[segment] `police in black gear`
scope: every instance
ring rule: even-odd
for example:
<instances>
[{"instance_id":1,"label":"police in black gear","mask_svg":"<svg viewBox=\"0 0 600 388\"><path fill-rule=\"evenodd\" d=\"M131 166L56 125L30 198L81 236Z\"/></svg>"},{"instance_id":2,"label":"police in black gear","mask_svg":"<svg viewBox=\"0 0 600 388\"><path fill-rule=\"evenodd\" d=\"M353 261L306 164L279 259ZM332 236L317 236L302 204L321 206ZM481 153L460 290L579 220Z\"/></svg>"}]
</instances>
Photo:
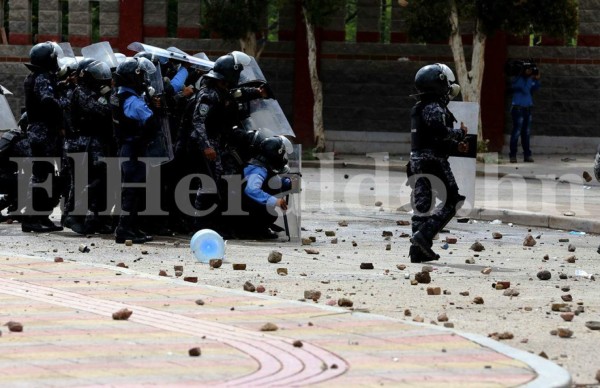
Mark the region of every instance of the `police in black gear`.
<instances>
[{"instance_id":1,"label":"police in black gear","mask_svg":"<svg viewBox=\"0 0 600 388\"><path fill-rule=\"evenodd\" d=\"M413 107L411 113L411 153L407 173L412 189L412 202L414 214L412 218L412 235L409 253L412 262L423 262L439 259L438 255L431 249L434 236L450 221L465 198L461 195L448 161L449 154L454 151L468 152L468 144L462 142L467 132L467 128L462 123L459 129L452 128L456 120L447 107L449 100L457 96L460 91L460 86L456 84L454 75L448 66L441 64L433 64L422 67L415 76L415 84L419 101ZM442 201L436 208L436 197Z\"/></svg>"},{"instance_id":2,"label":"police in black gear","mask_svg":"<svg viewBox=\"0 0 600 388\"><path fill-rule=\"evenodd\" d=\"M41 157L52 157L57 159L57 165L62 153L62 146L64 133L63 111L68 105L68 100L60 95L57 86L56 73L59 69L58 57L63 52L58 45L52 42L47 42L34 45L30 52L30 63L25 65L32 71L24 80L25 102L28 120L27 135L31 149L31 155L34 159ZM22 230L26 232L46 232L63 230L61 226L55 225L49 218L52 210L58 203L61 188L52 163L34 160L31 181L32 185L40 183L49 179L53 180L52 191L49 196L42 188L31 187L30 193L34 209L27 209L27 216L23 218ZM41 212L41 216L31 214L32 211Z\"/></svg>"},{"instance_id":3,"label":"police in black gear","mask_svg":"<svg viewBox=\"0 0 600 388\"><path fill-rule=\"evenodd\" d=\"M99 161L104 157L112 155L111 145L113 136L111 110L109 104L112 76L109 66L103 62L93 60L86 65L81 67L78 77L78 85L74 91L71 100L71 130L67 132L67 137L65 143L65 166L64 173L68 178L68 194L65 199L65 213L75 211L75 215L67 215L62 224L80 234L111 233L108 220L102 221L97 214L106 208L106 171L105 164ZM80 198L83 193L75 193L74 170L78 168L86 168L88 181L84 190L88 193L88 204L74 202ZM76 158L68 156L75 153L84 153L83 157Z\"/></svg>"},{"instance_id":4,"label":"police in black gear","mask_svg":"<svg viewBox=\"0 0 600 388\"><path fill-rule=\"evenodd\" d=\"M241 128L241 123L236 99L230 91L236 87L243 69L239 54L246 55L242 53L231 53L220 57L216 60L213 69L203 76L198 83L198 92L196 105L192 118L193 131L189 137L190 151L194 155L199 155L200 165L205 166L205 172L217 185L217 193L208 193L201 186L198 190L195 203L196 209L203 211L217 205L219 209L202 218L197 227L208 227L220 229L220 233L229 233L223 228L224 220L216 221L222 211L227 205L223 201L227 198L227 194L222 187L221 177L225 174L240 174L245 162L234 153L229 145L232 141L234 128ZM263 92L257 88L249 88L244 95L248 98L258 98L262 97ZM250 57L245 56L249 63Z\"/></svg>"},{"instance_id":5,"label":"police in black gear","mask_svg":"<svg viewBox=\"0 0 600 388\"><path fill-rule=\"evenodd\" d=\"M118 88L115 94L111 95L110 105L111 104L114 129L118 145L118 156L124 159L121 165L121 177L123 185L121 192L123 211L119 219L119 223L115 231L115 242L122 243L129 239L134 243L143 243L152 238L141 231L138 222L138 213L144 206L145 195L143 189L125 186L129 183L142 183L146 181L146 165L137 159L145 155L147 146L160 130L160 124L155 113L142 96L147 87L149 81L148 76L157 70L147 58L130 58L118 65L115 74L115 84Z\"/></svg>"},{"instance_id":6,"label":"police in black gear","mask_svg":"<svg viewBox=\"0 0 600 388\"><path fill-rule=\"evenodd\" d=\"M287 202L282 194L291 189L292 183L290 177L282 177L278 175L289 172L287 150L292 148L288 139L282 136L275 136L264 139L260 144L258 153L244 169L244 177L242 203L242 210L250 214L246 216L240 216L236 223L237 227L236 235L242 238L263 239L273 239L279 237L273 229L282 230L274 224L278 216L274 207L278 207L283 211L287 211Z\"/></svg>"}]
</instances>

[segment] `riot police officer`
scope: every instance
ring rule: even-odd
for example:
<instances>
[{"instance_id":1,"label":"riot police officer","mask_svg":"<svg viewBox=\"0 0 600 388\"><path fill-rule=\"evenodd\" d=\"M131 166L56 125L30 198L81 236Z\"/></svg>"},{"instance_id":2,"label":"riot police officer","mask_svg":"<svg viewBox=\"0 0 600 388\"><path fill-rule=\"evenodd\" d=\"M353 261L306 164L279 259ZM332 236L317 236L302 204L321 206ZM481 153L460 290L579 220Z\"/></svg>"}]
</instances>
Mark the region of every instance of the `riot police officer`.
<instances>
[{"instance_id":1,"label":"riot police officer","mask_svg":"<svg viewBox=\"0 0 600 388\"><path fill-rule=\"evenodd\" d=\"M55 173L54 164L46 161L36 161L35 158L43 157L57 158L57 165L62 152L62 146L64 134L64 122L63 111L68 105L68 100L60 95L57 86L56 74L59 69L57 57L63 53L58 45L52 42L45 42L34 45L30 52L30 63L25 64L31 72L24 81L25 101L28 120L27 135L31 149L33 161L30 193L34 209L27 209L27 215L23 218L22 228L23 232L48 232L62 230L62 227L55 224L48 218L59 199L60 186ZM41 188L33 186L48 179L54 180L51 194ZM32 214L32 210L43 215Z\"/></svg>"},{"instance_id":2,"label":"riot police officer","mask_svg":"<svg viewBox=\"0 0 600 388\"><path fill-rule=\"evenodd\" d=\"M280 194L291 188L291 178L278 176L289 172L288 161L288 149L291 150L291 144L288 139L282 136L274 136L263 139L258 148L258 153L248 164L244 169L244 177L242 203L242 209L250 214L242 217L237 224L236 236L244 238L263 239L273 239L279 236L271 229L278 216L274 207L278 207L283 211L287 211L287 202Z\"/></svg>"},{"instance_id":3,"label":"riot police officer","mask_svg":"<svg viewBox=\"0 0 600 388\"><path fill-rule=\"evenodd\" d=\"M438 255L431 249L434 236L450 221L465 198L461 195L448 161L449 154L456 151L468 152L468 145L463 141L468 129L461 123L460 128L454 128L455 118L448 108L448 102L459 94L460 89L450 68L443 64L432 64L422 67L416 74L415 79L418 101L411 110L411 154L407 172L412 188L412 202L414 214L412 218L412 235L409 253L412 262L423 262L439 259ZM442 202L434 209L436 197Z\"/></svg>"},{"instance_id":4,"label":"riot police officer","mask_svg":"<svg viewBox=\"0 0 600 388\"><path fill-rule=\"evenodd\" d=\"M115 84L118 88L115 94L111 95L111 106L113 110L113 120L115 135L118 145L118 156L123 159L121 166L121 177L123 185L121 190L122 204L122 213L119 219L119 223L115 231L115 242L122 243L129 239L134 243L143 243L152 239L140 230L138 222L138 213L144 205L145 196L143 189L126 186L130 183L142 183L146 181L146 166L139 158L145 156L148 144L157 134L160 129L160 123L153 109L157 106L149 105L143 97L149 83L149 75L155 72L156 68L148 59L141 57L128 59L118 65L115 74Z\"/></svg>"},{"instance_id":5,"label":"riot police officer","mask_svg":"<svg viewBox=\"0 0 600 388\"><path fill-rule=\"evenodd\" d=\"M80 234L107 233L111 232L107 222L103 222L97 214L106 207L106 171L105 166L100 160L105 156L109 156L113 136L111 110L109 103L112 79L112 74L110 68L106 63L94 60L88 61L84 60L79 71L76 87L71 97L71 128L67 135L65 143L65 163L66 167L64 174L69 177L68 194L65 200L65 207L66 213L75 210L75 214L66 216L63 225ZM88 182L84 189L88 194L88 204L81 203L82 193L75 193L74 171L78 168L86 168ZM83 153L83 157L76 158L68 154Z\"/></svg>"},{"instance_id":6,"label":"riot police officer","mask_svg":"<svg viewBox=\"0 0 600 388\"><path fill-rule=\"evenodd\" d=\"M200 188L196 197L195 207L200 210L205 210L218 203L222 209L225 204L221 202L226 198L226 193L222 190L221 177L225 174L241 173L245 161L238 160L229 152L227 145L232 138L234 128L241 127L238 105L235 97L230 91L237 86L245 63L249 63L250 58L242 53L235 52L220 57L215 61L213 69L199 79L197 100L192 120L193 130L190 136L190 144L193 150L200 151L201 165L206 166L206 173L216 182L218 193L208 194ZM242 92L245 99L250 99L266 97L266 91L259 88L248 88ZM214 227L214 220L205 219L210 227ZM213 213L209 216L218 217L218 211Z\"/></svg>"}]
</instances>

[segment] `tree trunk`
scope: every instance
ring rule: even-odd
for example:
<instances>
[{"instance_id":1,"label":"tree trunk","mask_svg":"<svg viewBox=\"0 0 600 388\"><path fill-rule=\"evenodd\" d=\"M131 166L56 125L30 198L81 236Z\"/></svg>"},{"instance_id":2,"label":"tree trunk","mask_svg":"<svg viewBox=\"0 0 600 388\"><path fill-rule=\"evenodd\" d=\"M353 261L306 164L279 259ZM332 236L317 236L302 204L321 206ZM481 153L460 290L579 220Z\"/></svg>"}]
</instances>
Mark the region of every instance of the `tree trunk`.
<instances>
[{"instance_id":1,"label":"tree trunk","mask_svg":"<svg viewBox=\"0 0 600 388\"><path fill-rule=\"evenodd\" d=\"M241 51L253 57L258 61L259 58L264 48L264 44L258 44L255 33L248 31L244 37L239 39Z\"/></svg>"},{"instance_id":2,"label":"tree trunk","mask_svg":"<svg viewBox=\"0 0 600 388\"><path fill-rule=\"evenodd\" d=\"M449 0L450 10L450 21L452 29L450 37L450 43L457 72L458 81L461 86L461 90L463 101L472 102L479 102L481 97L481 90L483 78L484 66L484 56L486 40L487 36L481 31L480 24L480 20L478 19L475 33L473 39L471 66L471 71L467 69L465 54L459 27L458 12L455 0ZM478 138L481 143L483 141L481 119L481 110L478 119Z\"/></svg>"},{"instance_id":3,"label":"tree trunk","mask_svg":"<svg viewBox=\"0 0 600 388\"><path fill-rule=\"evenodd\" d=\"M314 26L310 23L305 6L302 7L307 32L307 36L309 69L310 78L314 101L313 106L313 128L315 147L315 152L321 152L325 150L325 136L322 111L323 99L321 81L320 83L317 67L317 50L314 30Z\"/></svg>"}]
</instances>

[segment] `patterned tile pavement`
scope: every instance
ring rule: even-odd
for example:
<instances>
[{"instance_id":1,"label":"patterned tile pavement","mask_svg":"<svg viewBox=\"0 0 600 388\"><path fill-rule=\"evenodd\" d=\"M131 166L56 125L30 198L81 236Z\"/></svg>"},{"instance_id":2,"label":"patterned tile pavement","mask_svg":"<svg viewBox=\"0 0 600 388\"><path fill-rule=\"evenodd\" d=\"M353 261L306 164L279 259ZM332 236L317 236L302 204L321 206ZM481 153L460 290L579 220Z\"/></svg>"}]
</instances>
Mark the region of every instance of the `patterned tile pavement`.
<instances>
[{"instance_id":1,"label":"patterned tile pavement","mask_svg":"<svg viewBox=\"0 0 600 388\"><path fill-rule=\"evenodd\" d=\"M418 387L459 387L568 386L571 379L565 370L548 361L485 338L428 325L422 325L310 302L289 301L266 295L211 287L178 279L146 275L125 268L88 265L69 261L60 263L32 257L0 257L0 324L17 321L23 324L23 332L10 332L7 327L0 327L0 387L36 386L188 386L192 385L241 386L363 386L384 385ZM134 312L128 320L112 320L112 314L124 307ZM267 322L277 324L278 331L260 331ZM188 356L188 350L195 347L202 349L199 357Z\"/></svg>"}]
</instances>

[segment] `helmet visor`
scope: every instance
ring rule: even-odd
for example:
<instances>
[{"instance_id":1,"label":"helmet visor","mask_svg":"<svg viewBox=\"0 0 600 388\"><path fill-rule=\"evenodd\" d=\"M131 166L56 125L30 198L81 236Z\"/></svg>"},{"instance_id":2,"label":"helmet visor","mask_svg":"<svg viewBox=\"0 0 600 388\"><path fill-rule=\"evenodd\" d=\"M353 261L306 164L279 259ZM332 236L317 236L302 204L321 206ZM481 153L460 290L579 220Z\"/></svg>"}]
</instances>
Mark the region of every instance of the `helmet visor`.
<instances>
[{"instance_id":1,"label":"helmet visor","mask_svg":"<svg viewBox=\"0 0 600 388\"><path fill-rule=\"evenodd\" d=\"M111 71L109 67L106 63L98 61L93 61L85 70L91 74L94 79L101 81L107 81L112 79L112 75Z\"/></svg>"},{"instance_id":2,"label":"helmet visor","mask_svg":"<svg viewBox=\"0 0 600 388\"><path fill-rule=\"evenodd\" d=\"M246 66L250 64L252 60L252 58L246 54L242 52L238 51L234 51L230 53L233 57L236 65L242 64L240 65L245 66Z\"/></svg>"},{"instance_id":3,"label":"helmet visor","mask_svg":"<svg viewBox=\"0 0 600 388\"><path fill-rule=\"evenodd\" d=\"M149 60L143 57L139 57L141 58L136 58L138 63L137 71L139 72L143 72L148 75L153 74L156 70L156 68L153 63Z\"/></svg>"}]
</instances>

